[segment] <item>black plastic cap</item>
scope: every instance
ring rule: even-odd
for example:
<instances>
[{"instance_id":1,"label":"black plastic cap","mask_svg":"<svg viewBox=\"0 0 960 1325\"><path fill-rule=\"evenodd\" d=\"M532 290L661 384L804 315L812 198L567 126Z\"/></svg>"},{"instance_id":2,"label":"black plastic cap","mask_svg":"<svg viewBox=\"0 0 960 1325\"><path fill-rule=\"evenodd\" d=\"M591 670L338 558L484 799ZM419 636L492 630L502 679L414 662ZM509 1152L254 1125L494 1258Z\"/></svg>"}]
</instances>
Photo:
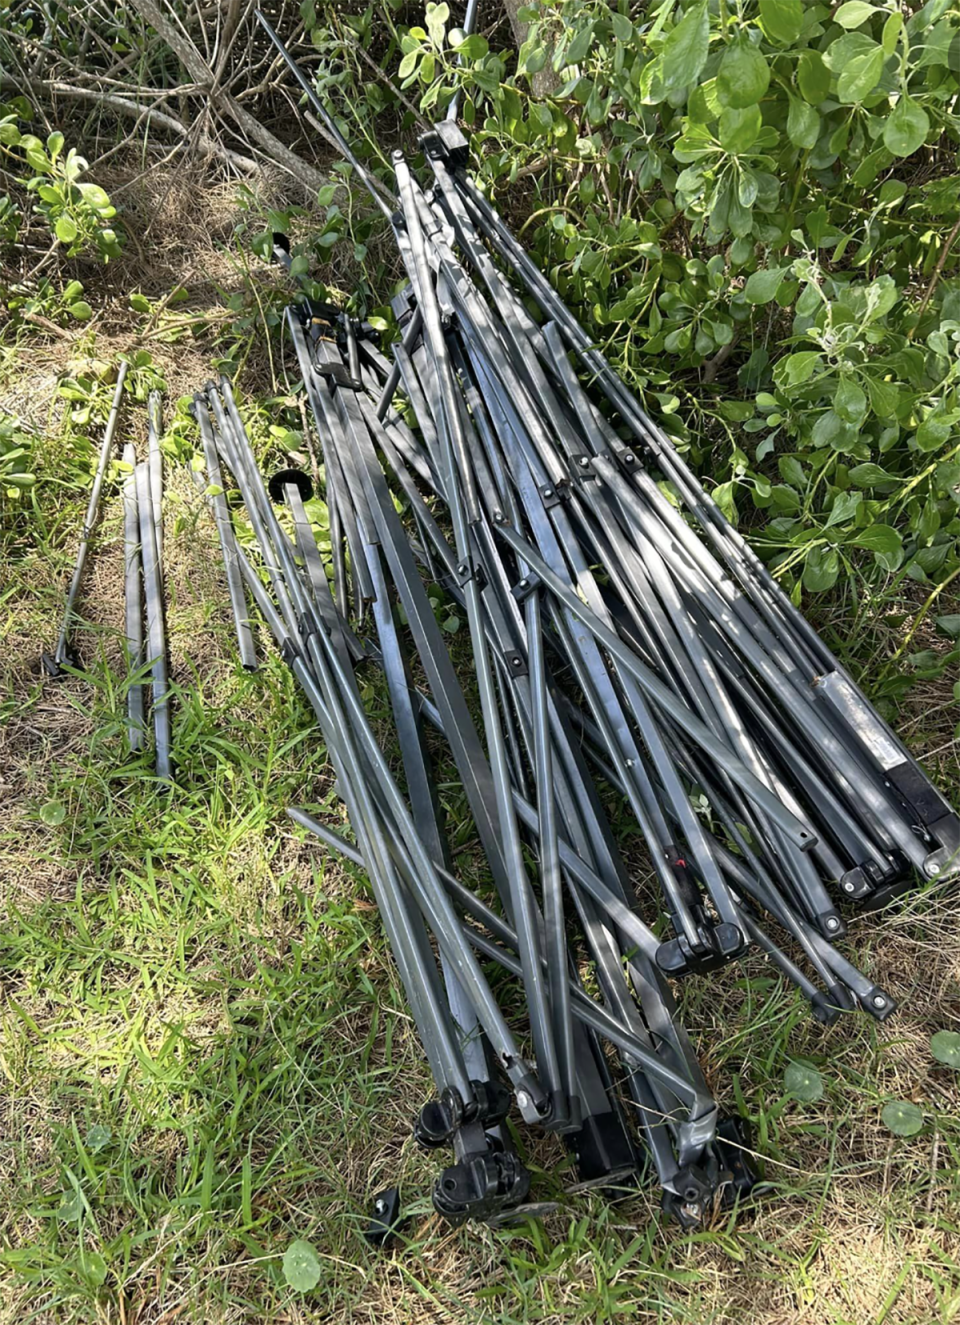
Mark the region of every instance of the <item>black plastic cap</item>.
<instances>
[{"instance_id":1,"label":"black plastic cap","mask_svg":"<svg viewBox=\"0 0 960 1325\"><path fill-rule=\"evenodd\" d=\"M365 1240L372 1246L380 1250L385 1250L395 1239L402 1224L399 1187L391 1187L380 1192L374 1198L370 1221L364 1233Z\"/></svg>"},{"instance_id":2,"label":"black plastic cap","mask_svg":"<svg viewBox=\"0 0 960 1325\"><path fill-rule=\"evenodd\" d=\"M820 1025L829 1026L835 1024L840 1018L841 1010L832 1000L830 996L818 990L809 998L810 1006L814 1017Z\"/></svg>"},{"instance_id":3,"label":"black plastic cap","mask_svg":"<svg viewBox=\"0 0 960 1325\"><path fill-rule=\"evenodd\" d=\"M303 501L309 501L313 495L313 487L312 480L303 470L292 468L275 473L268 481L268 490L271 498L275 504L282 504L284 500L284 487L288 484L295 485Z\"/></svg>"},{"instance_id":4,"label":"black plastic cap","mask_svg":"<svg viewBox=\"0 0 960 1325\"><path fill-rule=\"evenodd\" d=\"M817 914L815 924L821 935L831 943L845 937L847 933L847 927L842 917L835 911L828 911Z\"/></svg>"},{"instance_id":5,"label":"black plastic cap","mask_svg":"<svg viewBox=\"0 0 960 1325\"><path fill-rule=\"evenodd\" d=\"M59 679L66 675L62 664L58 661L55 653L43 653L41 657L41 667L48 677L52 679ZM69 668L78 669L80 665L78 656L73 648L69 645L65 648L63 661Z\"/></svg>"},{"instance_id":6,"label":"black plastic cap","mask_svg":"<svg viewBox=\"0 0 960 1325\"><path fill-rule=\"evenodd\" d=\"M762 1175L754 1157L750 1152L754 1146L753 1131L748 1121L738 1116L720 1118L717 1127L714 1145L720 1167L726 1177L721 1196L722 1204L727 1208L750 1194L761 1180Z\"/></svg>"}]
</instances>

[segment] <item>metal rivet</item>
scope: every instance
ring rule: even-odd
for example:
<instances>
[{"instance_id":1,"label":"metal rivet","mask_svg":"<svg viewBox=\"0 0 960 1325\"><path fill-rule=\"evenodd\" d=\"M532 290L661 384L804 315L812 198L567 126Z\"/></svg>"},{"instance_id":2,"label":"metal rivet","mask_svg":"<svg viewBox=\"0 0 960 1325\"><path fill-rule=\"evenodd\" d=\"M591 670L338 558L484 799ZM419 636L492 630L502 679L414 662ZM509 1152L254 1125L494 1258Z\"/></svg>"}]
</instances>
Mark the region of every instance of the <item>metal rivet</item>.
<instances>
[{"instance_id":1,"label":"metal rivet","mask_svg":"<svg viewBox=\"0 0 960 1325\"><path fill-rule=\"evenodd\" d=\"M518 1104L521 1109L525 1108L529 1103L529 1096L524 1092L522 1091L517 1094L517 1100Z\"/></svg>"},{"instance_id":2,"label":"metal rivet","mask_svg":"<svg viewBox=\"0 0 960 1325\"><path fill-rule=\"evenodd\" d=\"M839 926L839 920L835 917L829 917L826 923L828 929L832 930L836 930Z\"/></svg>"},{"instance_id":3,"label":"metal rivet","mask_svg":"<svg viewBox=\"0 0 960 1325\"><path fill-rule=\"evenodd\" d=\"M878 1009L885 1007L886 1003L886 999L881 995L874 995L873 1002L873 1006Z\"/></svg>"}]
</instances>

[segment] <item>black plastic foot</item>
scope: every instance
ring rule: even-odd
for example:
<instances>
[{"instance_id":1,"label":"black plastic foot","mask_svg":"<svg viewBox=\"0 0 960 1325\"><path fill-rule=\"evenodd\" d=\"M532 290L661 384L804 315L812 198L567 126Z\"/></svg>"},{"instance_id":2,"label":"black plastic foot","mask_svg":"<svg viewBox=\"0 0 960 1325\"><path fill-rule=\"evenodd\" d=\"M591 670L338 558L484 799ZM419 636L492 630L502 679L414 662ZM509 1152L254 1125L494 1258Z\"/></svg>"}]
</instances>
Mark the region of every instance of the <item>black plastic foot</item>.
<instances>
[{"instance_id":1,"label":"black plastic foot","mask_svg":"<svg viewBox=\"0 0 960 1325\"><path fill-rule=\"evenodd\" d=\"M919 886L915 877L906 877L895 882L876 889L865 898L863 902L864 911L873 912L883 909L906 894L912 892Z\"/></svg>"},{"instance_id":2,"label":"black plastic foot","mask_svg":"<svg viewBox=\"0 0 960 1325\"><path fill-rule=\"evenodd\" d=\"M398 1187L391 1187L380 1192L374 1199L370 1222L364 1233L365 1240L372 1246L381 1250L386 1249L395 1238L403 1221L400 1212L400 1196Z\"/></svg>"},{"instance_id":3,"label":"black plastic foot","mask_svg":"<svg viewBox=\"0 0 960 1325\"><path fill-rule=\"evenodd\" d=\"M480 1122L487 1128L497 1127L507 1117L511 1102L510 1092L500 1082L491 1079L482 1081L472 1080L473 1098L464 1103L454 1089L445 1089L439 1099L427 1101L413 1123L414 1137L418 1145L425 1150L432 1150L448 1144L457 1130L465 1123Z\"/></svg>"},{"instance_id":4,"label":"black plastic foot","mask_svg":"<svg viewBox=\"0 0 960 1325\"><path fill-rule=\"evenodd\" d=\"M663 973L672 976L679 976L695 972L704 973L719 968L744 950L745 944L744 935L736 925L724 923L709 927L704 926L701 930L705 943L701 950L695 952L683 938L677 937L660 944L656 953L656 964Z\"/></svg>"},{"instance_id":5,"label":"black plastic foot","mask_svg":"<svg viewBox=\"0 0 960 1325\"><path fill-rule=\"evenodd\" d=\"M452 1226L458 1227L470 1220L484 1221L493 1217L501 1218L505 1212L523 1204L530 1188L530 1176L515 1154L491 1149L468 1156L462 1161L443 1170L435 1184L433 1192L434 1209Z\"/></svg>"}]
</instances>

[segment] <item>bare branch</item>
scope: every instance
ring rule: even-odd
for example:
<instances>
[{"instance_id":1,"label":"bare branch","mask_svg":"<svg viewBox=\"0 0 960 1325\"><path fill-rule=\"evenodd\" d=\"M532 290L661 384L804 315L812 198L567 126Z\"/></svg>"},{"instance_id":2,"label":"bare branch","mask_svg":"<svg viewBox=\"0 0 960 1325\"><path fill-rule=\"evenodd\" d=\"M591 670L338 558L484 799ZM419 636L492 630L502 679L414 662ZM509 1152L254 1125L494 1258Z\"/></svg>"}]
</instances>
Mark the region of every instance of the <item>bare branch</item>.
<instances>
[{"instance_id":1,"label":"bare branch","mask_svg":"<svg viewBox=\"0 0 960 1325\"><path fill-rule=\"evenodd\" d=\"M101 104L121 115L155 124L172 132L185 139L195 132L193 126L187 126L170 114L117 95L74 86L64 82L34 78L28 81L0 75L0 88L15 88L21 90L26 86L32 92ZM246 172L254 172L261 169L256 161L225 147L207 134L201 133L194 139L198 148L217 157Z\"/></svg>"},{"instance_id":2,"label":"bare branch","mask_svg":"<svg viewBox=\"0 0 960 1325\"><path fill-rule=\"evenodd\" d=\"M215 76L192 41L176 29L165 16L156 0L131 0L132 5L177 55L193 82L205 88L209 99L226 113L243 131L249 141L258 145L278 164L284 168L307 189L317 190L326 183L324 175L289 149L247 111L225 90L217 86Z\"/></svg>"}]
</instances>

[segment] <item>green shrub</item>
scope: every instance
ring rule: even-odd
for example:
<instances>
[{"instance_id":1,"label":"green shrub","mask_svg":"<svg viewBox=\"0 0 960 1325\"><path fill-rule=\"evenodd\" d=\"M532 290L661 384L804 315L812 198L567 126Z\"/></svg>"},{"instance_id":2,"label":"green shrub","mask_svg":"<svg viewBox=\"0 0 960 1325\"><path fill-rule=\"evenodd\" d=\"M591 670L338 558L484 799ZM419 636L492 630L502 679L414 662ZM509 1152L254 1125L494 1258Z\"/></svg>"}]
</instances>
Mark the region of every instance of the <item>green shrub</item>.
<instances>
[{"instance_id":1,"label":"green shrub","mask_svg":"<svg viewBox=\"0 0 960 1325\"><path fill-rule=\"evenodd\" d=\"M798 0L707 0L615 7L593 0L545 0L519 11L528 33L517 53L491 50L485 38L450 30L448 5L427 4L423 26L393 27L390 9L345 28L305 7L319 49L329 51L339 30L342 58L318 84L339 115L350 105L358 138L373 140L388 115L411 122L401 100L357 77L345 96L350 44L388 41L402 95L437 119L458 87L481 181L523 231L524 240L570 304L698 466L717 482L716 496L732 518L741 520L796 594L828 590L846 574L941 581L958 568L960 283L957 278L960 4L935 0L908 16L899 7L848 0L836 10ZM546 68L556 75L550 95L535 94L534 78Z\"/></svg>"},{"instance_id":2,"label":"green shrub","mask_svg":"<svg viewBox=\"0 0 960 1325\"><path fill-rule=\"evenodd\" d=\"M103 187L82 179L88 162L72 148L65 150L64 135L58 131L51 132L44 141L19 127L32 118L32 107L21 97L13 102L0 105L0 156L6 165L18 171L17 181L34 200L34 211L44 220L52 235L70 258L93 249L105 262L120 253L118 236L110 223L117 213ZM21 221L7 197L0 199L0 242L13 243L18 236Z\"/></svg>"}]
</instances>

